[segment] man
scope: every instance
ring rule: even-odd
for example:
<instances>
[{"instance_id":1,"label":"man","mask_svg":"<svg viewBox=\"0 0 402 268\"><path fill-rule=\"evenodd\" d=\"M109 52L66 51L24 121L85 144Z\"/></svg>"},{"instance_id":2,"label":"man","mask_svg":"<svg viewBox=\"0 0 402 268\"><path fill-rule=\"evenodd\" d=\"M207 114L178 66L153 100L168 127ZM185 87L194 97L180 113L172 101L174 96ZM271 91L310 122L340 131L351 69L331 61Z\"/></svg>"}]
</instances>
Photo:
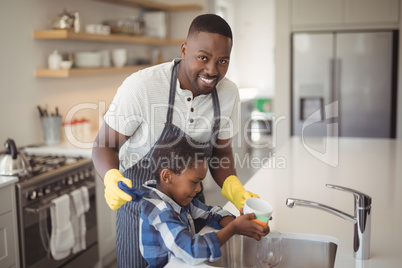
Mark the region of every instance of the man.
<instances>
[{"instance_id":1,"label":"man","mask_svg":"<svg viewBox=\"0 0 402 268\"><path fill-rule=\"evenodd\" d=\"M194 144L201 144L206 156L211 158L210 169L213 178L222 189L222 194L239 209L243 206L245 199L257 196L245 190L236 175L231 144L231 139L238 131L237 119L239 97L237 86L225 77L228 70L232 45L232 32L227 22L217 15L203 14L194 19L189 29L186 43L181 45L181 58L169 63L165 63L134 73L125 80L119 89L105 117L105 121L95 141L93 149L93 159L96 170L104 180L106 201L112 209L118 209L116 231L117 229L117 258L119 267L145 267L146 263L142 258L138 248L139 234L138 230L140 208L136 202L128 202L132 198L117 187L118 181L122 181L130 187L141 188L142 184L152 176L149 166L152 153L158 141L174 135L185 136L195 140Z\"/></svg>"}]
</instances>

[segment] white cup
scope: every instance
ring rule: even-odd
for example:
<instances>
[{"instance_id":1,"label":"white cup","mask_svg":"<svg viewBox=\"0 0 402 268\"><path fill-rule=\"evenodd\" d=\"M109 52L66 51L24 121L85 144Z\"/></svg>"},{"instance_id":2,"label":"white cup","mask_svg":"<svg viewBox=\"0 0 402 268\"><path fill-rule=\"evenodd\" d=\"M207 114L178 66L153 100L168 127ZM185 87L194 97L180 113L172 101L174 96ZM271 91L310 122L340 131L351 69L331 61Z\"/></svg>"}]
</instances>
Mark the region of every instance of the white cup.
<instances>
[{"instance_id":1,"label":"white cup","mask_svg":"<svg viewBox=\"0 0 402 268\"><path fill-rule=\"evenodd\" d=\"M260 221L268 222L268 221L272 215L273 209L272 205L264 200L263 200L259 198L247 198L244 204L243 211L244 214L255 213L257 220L262 220ZM261 216L263 217L258 217Z\"/></svg>"},{"instance_id":2,"label":"white cup","mask_svg":"<svg viewBox=\"0 0 402 268\"><path fill-rule=\"evenodd\" d=\"M101 63L102 67L109 67L111 66L110 57L110 51L108 50L103 50L99 52L101 55Z\"/></svg>"},{"instance_id":3,"label":"white cup","mask_svg":"<svg viewBox=\"0 0 402 268\"><path fill-rule=\"evenodd\" d=\"M112 58L113 64L117 67L123 67L127 62L127 50L125 49L114 49L112 52Z\"/></svg>"}]
</instances>

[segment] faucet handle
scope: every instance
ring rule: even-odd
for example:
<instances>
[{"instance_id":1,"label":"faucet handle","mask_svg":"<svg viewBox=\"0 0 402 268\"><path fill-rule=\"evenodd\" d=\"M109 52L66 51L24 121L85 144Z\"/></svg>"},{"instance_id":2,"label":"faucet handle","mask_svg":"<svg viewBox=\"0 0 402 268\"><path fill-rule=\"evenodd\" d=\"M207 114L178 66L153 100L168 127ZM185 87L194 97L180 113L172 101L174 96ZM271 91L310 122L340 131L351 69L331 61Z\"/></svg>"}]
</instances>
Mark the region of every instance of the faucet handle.
<instances>
[{"instance_id":1,"label":"faucet handle","mask_svg":"<svg viewBox=\"0 0 402 268\"><path fill-rule=\"evenodd\" d=\"M326 184L327 187L331 189L334 189L343 191L351 193L354 195L355 199L356 206L359 208L371 208L372 198L366 194L363 193L353 189L341 186L329 184Z\"/></svg>"}]
</instances>

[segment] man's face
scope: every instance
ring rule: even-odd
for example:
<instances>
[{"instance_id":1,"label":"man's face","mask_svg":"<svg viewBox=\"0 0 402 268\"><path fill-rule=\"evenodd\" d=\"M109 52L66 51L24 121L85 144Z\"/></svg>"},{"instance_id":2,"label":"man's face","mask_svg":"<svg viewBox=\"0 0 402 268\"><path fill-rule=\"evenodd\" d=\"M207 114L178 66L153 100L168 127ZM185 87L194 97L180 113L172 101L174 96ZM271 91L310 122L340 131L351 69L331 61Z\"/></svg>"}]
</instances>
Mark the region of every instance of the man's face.
<instances>
[{"instance_id":1,"label":"man's face","mask_svg":"<svg viewBox=\"0 0 402 268\"><path fill-rule=\"evenodd\" d=\"M204 32L197 33L189 36L186 43L181 45L181 53L182 61L179 68L179 80L182 88L191 90L194 96L211 93L213 89L222 78L226 75L229 65L230 56L232 45L232 40L229 38L219 34Z\"/></svg>"},{"instance_id":2,"label":"man's face","mask_svg":"<svg viewBox=\"0 0 402 268\"><path fill-rule=\"evenodd\" d=\"M180 174L171 173L172 176L169 194L168 195L177 203L182 206L186 206L190 203L197 193L201 191L201 182L205 177L208 170L208 166L206 161L199 161L194 168L186 169Z\"/></svg>"}]
</instances>

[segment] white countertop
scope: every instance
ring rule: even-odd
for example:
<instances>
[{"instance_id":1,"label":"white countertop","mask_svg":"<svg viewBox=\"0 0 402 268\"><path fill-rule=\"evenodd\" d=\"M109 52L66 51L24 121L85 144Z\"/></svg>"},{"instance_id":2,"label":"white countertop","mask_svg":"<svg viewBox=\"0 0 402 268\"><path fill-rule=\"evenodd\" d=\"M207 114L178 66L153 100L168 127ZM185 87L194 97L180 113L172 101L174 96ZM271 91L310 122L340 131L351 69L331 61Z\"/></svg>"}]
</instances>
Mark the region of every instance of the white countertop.
<instances>
[{"instance_id":1,"label":"white countertop","mask_svg":"<svg viewBox=\"0 0 402 268\"><path fill-rule=\"evenodd\" d=\"M325 151L325 139L313 139L306 142L306 146L301 142L301 138L294 137L275 153L267 164L251 178L245 185L246 189L258 194L263 199L271 203L274 208L273 219L270 223L271 228L285 233L302 233L328 235L337 238L339 242L335 267L340 268L397 268L402 267L402 207L398 207L402 202L402 140L342 138L332 140ZM303 207L287 208L285 202L288 197L303 199L319 202L353 215L354 200L352 194L327 188L326 183L339 185L358 190L372 197L371 259L363 261L354 259L352 246L354 233L353 224L336 216L320 210ZM174 258L166 267L190 267ZM229 202L224 208L238 215L236 208ZM314 156L308 152L309 148L320 151ZM335 166L327 164L321 160L327 161ZM204 264L196 267L209 267ZM330 153L324 153L334 150Z\"/></svg>"},{"instance_id":2,"label":"white countertop","mask_svg":"<svg viewBox=\"0 0 402 268\"><path fill-rule=\"evenodd\" d=\"M16 183L18 181L18 177L16 176L0 176L0 188L4 187L8 185Z\"/></svg>"}]
</instances>

